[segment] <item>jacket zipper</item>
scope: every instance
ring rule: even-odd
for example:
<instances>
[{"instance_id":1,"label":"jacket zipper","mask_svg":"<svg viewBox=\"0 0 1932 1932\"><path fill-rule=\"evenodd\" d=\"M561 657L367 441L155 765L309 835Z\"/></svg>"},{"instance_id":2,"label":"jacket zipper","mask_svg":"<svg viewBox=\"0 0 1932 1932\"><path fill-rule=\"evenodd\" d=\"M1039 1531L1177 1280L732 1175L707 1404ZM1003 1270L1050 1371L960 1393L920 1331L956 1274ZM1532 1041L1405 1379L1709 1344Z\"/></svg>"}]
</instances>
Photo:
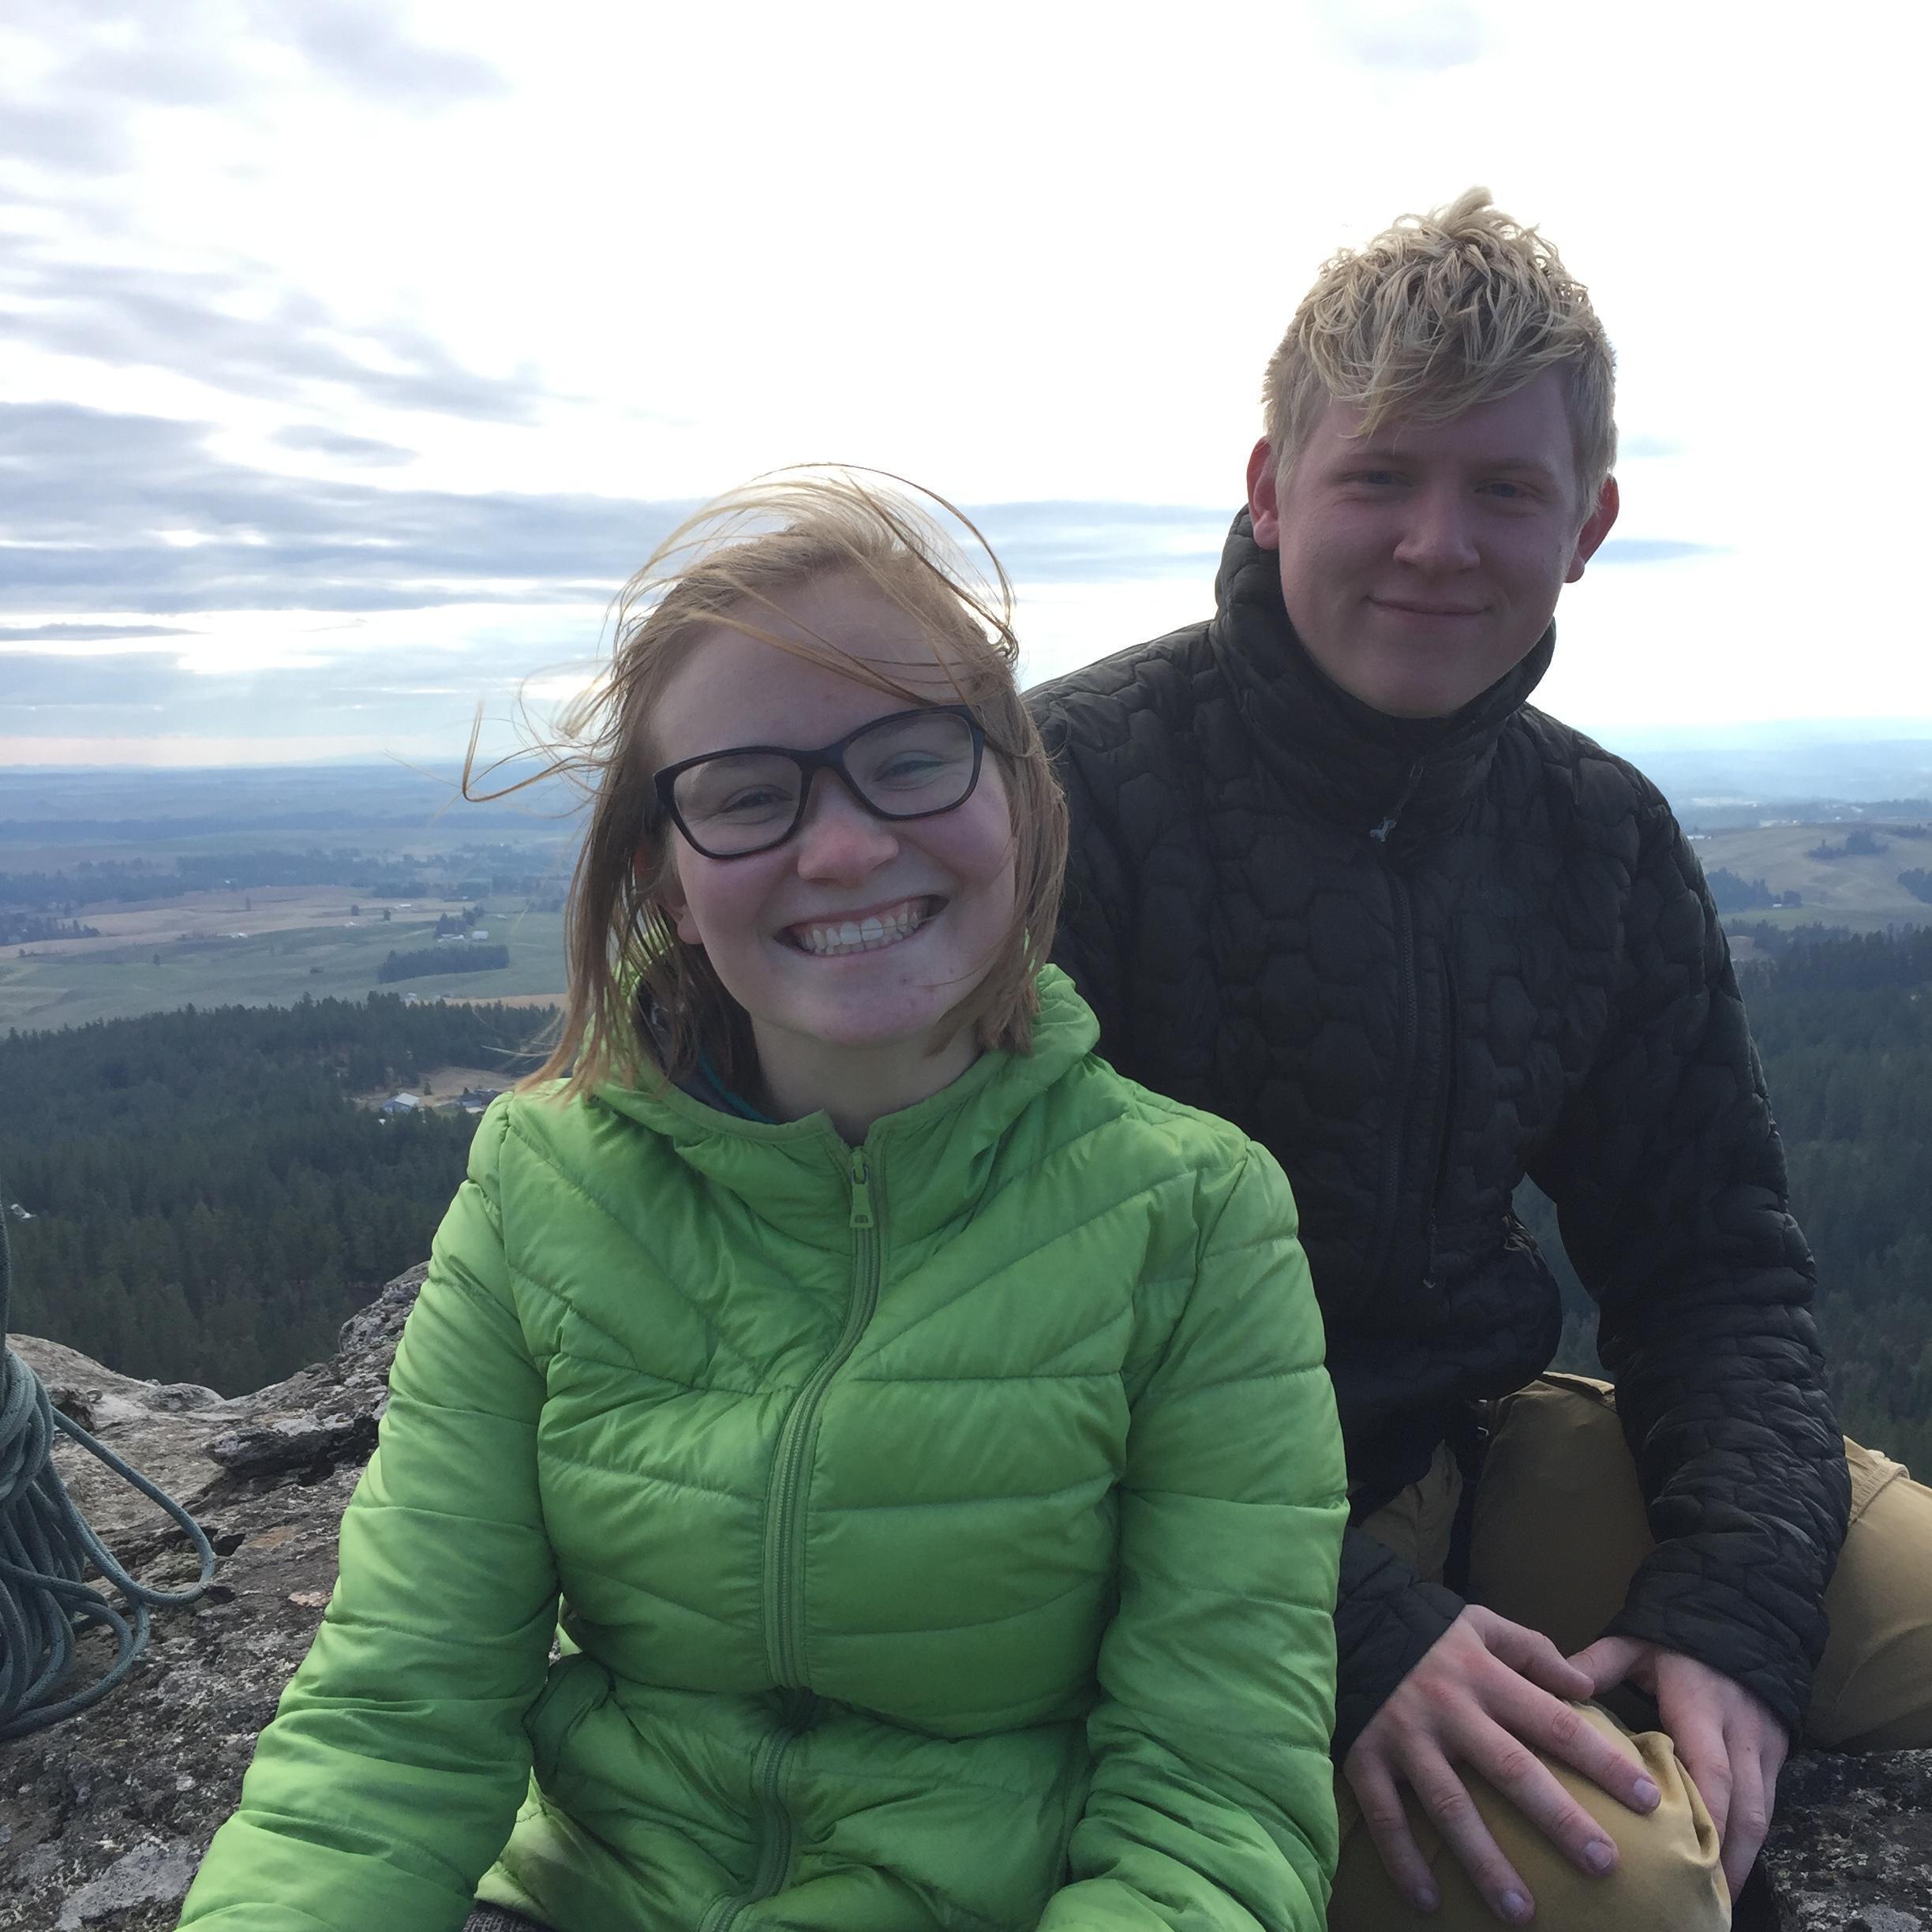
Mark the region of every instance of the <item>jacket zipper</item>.
<instances>
[{"instance_id":1,"label":"jacket zipper","mask_svg":"<svg viewBox=\"0 0 1932 1932\"><path fill-rule=\"evenodd\" d=\"M792 1823L780 1790L782 1775L793 1745L816 1723L820 1702L809 1692L788 1695L779 1725L766 1738L754 1758L752 1784L761 1835L759 1858L749 1888L715 1900L700 1921L699 1932L729 1932L747 1908L773 1895L783 1885L792 1862L793 1840Z\"/></svg>"},{"instance_id":2,"label":"jacket zipper","mask_svg":"<svg viewBox=\"0 0 1932 1932\"><path fill-rule=\"evenodd\" d=\"M1424 1151L1433 1149L1432 1181L1426 1208L1422 1279L1425 1293L1433 1293L1436 1251L1438 1208L1449 1186L1460 1080L1460 1002L1452 949L1446 949L1440 961L1439 995L1442 1015L1442 1072L1436 1087L1434 1110L1429 1123L1430 1140Z\"/></svg>"},{"instance_id":3,"label":"jacket zipper","mask_svg":"<svg viewBox=\"0 0 1932 1932\"><path fill-rule=\"evenodd\" d=\"M1425 762L1417 758L1388 815L1368 834L1383 859L1383 877L1389 881L1389 909L1395 920L1395 957L1398 1002L1397 1095L1408 1095L1416 1075L1416 919L1407 886L1389 852L1389 839L1421 782ZM1376 1200L1376 1223L1362 1271L1363 1293L1380 1296L1395 1240L1395 1217L1402 1199L1402 1159L1410 1124L1410 1109L1398 1103L1381 1145L1381 1189ZM1430 1265L1433 1265L1436 1204L1430 1202Z\"/></svg>"},{"instance_id":4,"label":"jacket zipper","mask_svg":"<svg viewBox=\"0 0 1932 1932\"><path fill-rule=\"evenodd\" d=\"M848 1221L853 1238L853 1285L844 1322L833 1346L799 1392L781 1428L775 1454L764 1551L765 1588L769 1661L784 1698L781 1719L754 1757L752 1781L761 1840L758 1863L749 1888L715 1901L700 1923L700 1932L728 1932L747 1907L771 1896L783 1885L792 1859L792 1829L780 1789L786 1762L795 1742L815 1723L820 1701L803 1687L800 1653L804 1613L803 1492L818 1416L830 1383L853 1351L877 1307L881 1255L874 1190L878 1181L863 1147L848 1151L852 1201Z\"/></svg>"},{"instance_id":5,"label":"jacket zipper","mask_svg":"<svg viewBox=\"0 0 1932 1932\"><path fill-rule=\"evenodd\" d=\"M1409 1126L1409 1109L1399 1098L1408 1095L1413 1081L1417 1043L1417 1006L1414 923L1408 888L1391 863L1385 871L1394 917L1399 994L1398 1067L1391 1091L1398 1097L1385 1131L1380 1185L1372 1242L1364 1272L1365 1290L1379 1294L1392 1244L1403 1163L1403 1151Z\"/></svg>"},{"instance_id":6,"label":"jacket zipper","mask_svg":"<svg viewBox=\"0 0 1932 1932\"><path fill-rule=\"evenodd\" d=\"M776 1683L782 1687L799 1687L803 1682L799 1653L803 1616L803 1491L818 1413L830 1383L852 1352L876 1309L880 1275L880 1250L872 1189L878 1184L863 1147L849 1150L852 1201L848 1223L853 1236L853 1286L844 1324L833 1347L807 1381L782 1425L775 1454L771 1503L767 1518L765 1559L769 1657Z\"/></svg>"}]
</instances>

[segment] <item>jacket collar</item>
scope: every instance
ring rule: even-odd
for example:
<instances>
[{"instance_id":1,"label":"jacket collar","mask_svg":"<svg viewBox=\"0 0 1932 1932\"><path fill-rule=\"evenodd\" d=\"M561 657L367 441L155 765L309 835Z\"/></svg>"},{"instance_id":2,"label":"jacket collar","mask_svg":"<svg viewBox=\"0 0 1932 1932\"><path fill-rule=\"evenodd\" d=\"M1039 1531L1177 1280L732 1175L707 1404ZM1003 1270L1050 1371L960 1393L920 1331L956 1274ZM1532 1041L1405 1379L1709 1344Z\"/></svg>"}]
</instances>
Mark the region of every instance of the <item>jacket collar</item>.
<instances>
[{"instance_id":1,"label":"jacket collar","mask_svg":"<svg viewBox=\"0 0 1932 1932\"><path fill-rule=\"evenodd\" d=\"M874 1212L895 1245L930 1235L974 1212L1005 1135L1030 1105L1087 1056L1098 1039L1098 1024L1065 974L1050 966L1039 977L1040 1002L1031 1054L989 1050L953 1083L921 1103L876 1121L863 1145ZM846 1245L853 1185L853 1153L824 1113L774 1125L738 1118L667 1083L646 1090L608 1083L595 1090L597 1102L659 1134L683 1161L710 1183L739 1196L757 1219L822 1246Z\"/></svg>"},{"instance_id":2,"label":"jacket collar","mask_svg":"<svg viewBox=\"0 0 1932 1932\"><path fill-rule=\"evenodd\" d=\"M1511 671L1448 718L1410 720L1389 717L1344 692L1320 669L1295 634L1282 601L1276 554L1256 545L1245 510L1233 522L1216 580L1217 608L1209 633L1213 656L1236 695L1237 710L1264 766L1309 814L1333 825L1376 837L1394 849L1412 848L1453 828L1487 773L1503 729L1540 682L1554 653L1555 624Z\"/></svg>"}]
</instances>

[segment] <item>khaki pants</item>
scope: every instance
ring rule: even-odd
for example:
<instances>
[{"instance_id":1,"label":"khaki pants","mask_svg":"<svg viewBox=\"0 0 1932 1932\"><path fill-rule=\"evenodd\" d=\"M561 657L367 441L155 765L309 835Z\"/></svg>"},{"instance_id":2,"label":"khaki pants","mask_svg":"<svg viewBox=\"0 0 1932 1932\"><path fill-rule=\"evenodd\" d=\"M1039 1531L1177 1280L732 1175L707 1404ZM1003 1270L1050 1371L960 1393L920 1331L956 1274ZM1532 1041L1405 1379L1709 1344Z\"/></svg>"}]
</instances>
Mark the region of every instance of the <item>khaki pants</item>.
<instances>
[{"instance_id":1,"label":"khaki pants","mask_svg":"<svg viewBox=\"0 0 1932 1932\"><path fill-rule=\"evenodd\" d=\"M1621 1607L1630 1576L1653 1544L1608 1386L1581 1377L1549 1375L1500 1402L1474 1507L1470 1551L1470 1594L1502 1616L1545 1633L1567 1655L1593 1640ZM1850 1532L1825 1601L1831 1631L1805 1724L1805 1743L1848 1751L1932 1746L1932 1494L1893 1462L1847 1440L1852 1492ZM1613 1876L1593 1879L1578 1871L1485 1784L1471 1784L1482 1816L1537 1901L1537 1923L1572 1932L1696 1932L1729 1926L1729 1908L1710 1818L1664 1734L1625 1734L1608 1714L1590 1707L1591 1720L1627 1738L1663 1795L1654 1812L1640 1817L1560 1764L1549 1768L1619 1845L1621 1863ZM1441 1932L1500 1924L1413 1804L1410 1821L1443 1900L1438 1913L1418 1915L1389 1882L1345 1780L1335 1780L1343 1846L1328 1923L1338 1932L1432 1926ZM1426 1577L1440 1578L1462 1485L1453 1460L1442 1450L1428 1473L1361 1526Z\"/></svg>"}]
</instances>

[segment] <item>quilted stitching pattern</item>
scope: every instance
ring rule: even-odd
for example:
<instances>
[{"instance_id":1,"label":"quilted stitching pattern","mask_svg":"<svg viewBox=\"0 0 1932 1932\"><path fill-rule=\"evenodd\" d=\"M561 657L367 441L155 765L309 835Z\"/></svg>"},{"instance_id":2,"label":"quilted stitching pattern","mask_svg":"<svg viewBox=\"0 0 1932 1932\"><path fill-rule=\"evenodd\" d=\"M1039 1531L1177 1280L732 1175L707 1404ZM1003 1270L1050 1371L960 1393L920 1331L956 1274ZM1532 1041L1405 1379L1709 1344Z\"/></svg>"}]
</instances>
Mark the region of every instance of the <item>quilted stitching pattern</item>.
<instances>
[{"instance_id":1,"label":"quilted stitching pattern","mask_svg":"<svg viewBox=\"0 0 1932 1932\"><path fill-rule=\"evenodd\" d=\"M1548 1363L1560 1327L1556 1286L1509 1205L1526 1172L1558 1201L1567 1247L1602 1308L1601 1338L1661 1544L1616 1627L1696 1656L1745 1682L1795 1727L1823 1638L1822 1589L1844 1529L1846 1479L1809 1312L1813 1265L1786 1208L1784 1165L1720 927L1695 860L1661 796L1634 769L1523 702L1549 661L1553 632L1511 676L1448 721L1383 719L1327 683L1291 635L1270 554L1256 549L1243 515L1224 554L1215 618L1039 688L1030 699L1069 791L1076 849L1057 953L1096 1009L1106 1056L1134 1080L1226 1115L1277 1155L1294 1181L1329 1346L1359 1515L1419 1473L1458 1406L1517 1387ZM1353 1534L1343 1571L1338 1755L1458 1607Z\"/></svg>"}]
</instances>

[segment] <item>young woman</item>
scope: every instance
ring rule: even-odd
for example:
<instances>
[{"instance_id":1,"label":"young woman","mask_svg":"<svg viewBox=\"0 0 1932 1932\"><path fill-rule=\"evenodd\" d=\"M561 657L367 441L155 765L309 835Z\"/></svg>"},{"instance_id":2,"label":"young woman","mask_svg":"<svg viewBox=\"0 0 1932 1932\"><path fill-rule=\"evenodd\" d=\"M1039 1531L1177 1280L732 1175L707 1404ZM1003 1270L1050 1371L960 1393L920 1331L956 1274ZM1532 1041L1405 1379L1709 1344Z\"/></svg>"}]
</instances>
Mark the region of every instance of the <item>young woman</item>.
<instances>
[{"instance_id":1,"label":"young woman","mask_svg":"<svg viewBox=\"0 0 1932 1932\"><path fill-rule=\"evenodd\" d=\"M1064 809L1017 688L1005 576L979 593L912 503L840 475L768 480L702 512L626 592L611 671L575 721L597 799L573 893L568 1016L545 1082L490 1109L397 1357L380 1446L344 1522L336 1594L190 1896L182 1924L272 1932L436 1932L483 1901L560 1932L1320 1927L1336 1846L1327 1749L1344 1475L1316 1309L1279 1170L1228 1125L1133 1088L1091 1054L1095 1027L1065 978L1045 968L1064 855Z\"/></svg>"}]
</instances>

